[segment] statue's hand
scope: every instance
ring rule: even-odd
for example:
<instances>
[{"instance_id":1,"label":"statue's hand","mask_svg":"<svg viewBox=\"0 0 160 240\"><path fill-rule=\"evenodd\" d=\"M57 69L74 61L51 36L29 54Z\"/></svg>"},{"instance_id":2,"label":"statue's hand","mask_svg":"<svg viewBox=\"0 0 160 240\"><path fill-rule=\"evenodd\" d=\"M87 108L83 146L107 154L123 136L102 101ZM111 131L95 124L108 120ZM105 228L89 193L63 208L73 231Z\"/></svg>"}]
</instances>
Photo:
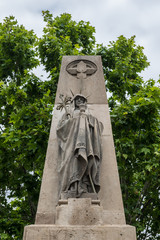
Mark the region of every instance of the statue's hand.
<instances>
[{"instance_id":1,"label":"statue's hand","mask_svg":"<svg viewBox=\"0 0 160 240\"><path fill-rule=\"evenodd\" d=\"M71 114L69 113L66 114L68 119L72 118L71 117Z\"/></svg>"}]
</instances>

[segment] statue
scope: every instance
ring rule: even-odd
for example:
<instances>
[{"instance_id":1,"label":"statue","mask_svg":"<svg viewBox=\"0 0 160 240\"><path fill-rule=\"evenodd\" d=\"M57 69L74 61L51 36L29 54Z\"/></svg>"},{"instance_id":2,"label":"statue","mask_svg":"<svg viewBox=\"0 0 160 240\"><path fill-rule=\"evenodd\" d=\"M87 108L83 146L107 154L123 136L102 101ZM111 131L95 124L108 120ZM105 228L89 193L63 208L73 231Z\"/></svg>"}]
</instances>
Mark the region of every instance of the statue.
<instances>
[{"instance_id":1,"label":"statue","mask_svg":"<svg viewBox=\"0 0 160 240\"><path fill-rule=\"evenodd\" d=\"M60 198L64 199L71 198L78 198L83 197L84 193L89 195L91 193L97 194L100 190L99 177L99 171L102 157L101 136L103 129L102 123L98 121L95 117L90 114L87 107L87 97L80 94L78 94L72 98L66 98L63 101L63 95L60 95L62 102L57 109L65 108L65 112L58 124L57 129L57 135L59 147L59 157L58 161L59 181L60 179L59 186L60 184L59 192Z\"/></svg>"}]
</instances>

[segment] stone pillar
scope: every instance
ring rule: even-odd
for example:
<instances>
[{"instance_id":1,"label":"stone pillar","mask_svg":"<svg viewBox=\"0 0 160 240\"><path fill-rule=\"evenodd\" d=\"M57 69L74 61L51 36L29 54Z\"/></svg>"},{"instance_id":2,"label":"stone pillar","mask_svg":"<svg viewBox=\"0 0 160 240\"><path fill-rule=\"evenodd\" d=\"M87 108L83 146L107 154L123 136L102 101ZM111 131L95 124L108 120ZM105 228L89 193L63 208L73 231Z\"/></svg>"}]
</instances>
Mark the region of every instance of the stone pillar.
<instances>
[{"instance_id":1,"label":"stone pillar","mask_svg":"<svg viewBox=\"0 0 160 240\"><path fill-rule=\"evenodd\" d=\"M56 240L70 239L74 240L81 239L86 240L90 238L94 240L98 239L109 240L136 240L135 228L131 226L126 226L123 205L116 159L111 125L108 106L103 73L101 60L101 56L64 56L62 62L56 97L54 110L46 158L42 182L37 212L35 225L25 227L24 236L24 240L34 239L35 240L43 239L47 240L58 239ZM87 97L88 103L87 105L90 113L103 123L104 128L102 138L103 147L102 148L103 155L100 173L100 181L101 189L98 195L100 200L82 199L69 199L58 203L58 174L57 170L58 154L58 145L56 133L56 127L63 113L56 109L57 106L60 101L59 96L61 93L65 96L72 96L72 92L75 95L80 93ZM83 211L80 210L82 206Z\"/></svg>"}]
</instances>

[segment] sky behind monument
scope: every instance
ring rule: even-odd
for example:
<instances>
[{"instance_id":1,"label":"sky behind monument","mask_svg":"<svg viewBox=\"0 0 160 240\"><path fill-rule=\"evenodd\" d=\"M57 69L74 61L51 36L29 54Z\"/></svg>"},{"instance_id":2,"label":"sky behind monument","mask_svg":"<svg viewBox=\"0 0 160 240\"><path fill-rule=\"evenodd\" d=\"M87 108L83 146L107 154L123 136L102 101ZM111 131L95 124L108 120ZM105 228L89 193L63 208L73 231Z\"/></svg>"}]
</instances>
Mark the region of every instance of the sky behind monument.
<instances>
[{"instance_id":1,"label":"sky behind monument","mask_svg":"<svg viewBox=\"0 0 160 240\"><path fill-rule=\"evenodd\" d=\"M116 40L118 36L123 35L128 38L136 34L136 42L144 47L144 51L151 65L143 74L145 80L151 78L158 80L160 72L159 62L160 54L160 33L159 29L160 25L160 0L44 0L1 0L0 3L0 22L7 16L11 15L15 16L19 24L23 24L28 30L33 29L38 36L41 37L44 24L41 12L43 10L49 10L53 15L55 17L65 12L72 15L73 20L78 21L82 20L90 22L92 26L95 26L96 30L95 36L98 43L103 43L104 45L108 45L110 41Z\"/></svg>"}]
</instances>

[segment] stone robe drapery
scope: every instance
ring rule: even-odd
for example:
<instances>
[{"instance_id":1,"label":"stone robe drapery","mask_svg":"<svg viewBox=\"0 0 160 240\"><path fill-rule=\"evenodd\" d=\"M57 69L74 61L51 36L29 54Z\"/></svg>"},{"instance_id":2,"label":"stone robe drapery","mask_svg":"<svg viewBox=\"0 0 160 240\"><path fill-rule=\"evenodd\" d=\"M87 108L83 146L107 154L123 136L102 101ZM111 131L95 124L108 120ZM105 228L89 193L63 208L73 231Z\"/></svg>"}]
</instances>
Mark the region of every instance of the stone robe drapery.
<instances>
[{"instance_id":1,"label":"stone robe drapery","mask_svg":"<svg viewBox=\"0 0 160 240\"><path fill-rule=\"evenodd\" d=\"M95 117L89 114L83 113L78 112L80 111L75 111L69 119L65 113L57 128L57 135L60 148L59 151L59 159L58 165L60 180L60 192L61 196L65 194L66 198L71 197L80 197L82 193L87 192L98 192L100 188L99 179L99 172L100 164L102 157L101 139L101 135L103 128L102 123L98 121ZM71 186L77 182L77 187L75 190L71 190Z\"/></svg>"}]
</instances>

